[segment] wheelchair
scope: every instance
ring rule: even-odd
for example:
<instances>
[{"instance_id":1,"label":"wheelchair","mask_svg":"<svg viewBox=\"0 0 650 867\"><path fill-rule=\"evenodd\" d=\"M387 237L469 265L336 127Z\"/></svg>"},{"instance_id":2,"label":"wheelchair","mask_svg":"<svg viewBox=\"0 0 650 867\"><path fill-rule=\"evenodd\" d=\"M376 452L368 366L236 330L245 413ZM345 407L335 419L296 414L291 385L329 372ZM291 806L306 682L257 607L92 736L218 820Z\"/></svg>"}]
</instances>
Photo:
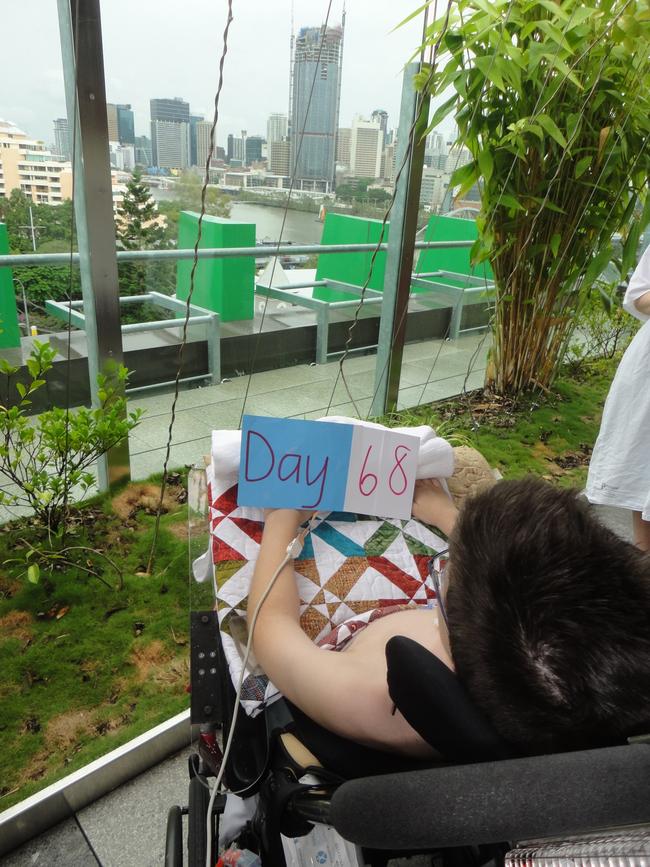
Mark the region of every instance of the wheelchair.
<instances>
[{"instance_id":1,"label":"wheelchair","mask_svg":"<svg viewBox=\"0 0 650 867\"><path fill-rule=\"evenodd\" d=\"M480 867L485 864L529 867L576 865L647 867L650 856L650 796L650 738L590 750L532 757L514 755L472 704L457 679L437 658L409 638L395 637L386 644L389 695L412 726L436 749L437 757L424 763L354 744L321 728L284 699L271 703L258 718L239 714L223 778L227 789L244 797L258 795L257 810L237 838L239 845L259 854L263 867L287 867L281 838L300 838L317 825L328 825L357 847L365 866L386 867L391 859L430 855L431 863L445 867ZM217 736L219 728L228 733L233 716L235 696L221 644L216 611L200 611L191 614L191 722L199 727L197 752L190 757L188 805L170 808L167 826L165 867L205 867L210 779L220 771L222 755ZM210 816L212 864L216 864L219 824L227 796L217 795ZM187 833L183 834L183 815L187 815Z\"/></svg>"}]
</instances>

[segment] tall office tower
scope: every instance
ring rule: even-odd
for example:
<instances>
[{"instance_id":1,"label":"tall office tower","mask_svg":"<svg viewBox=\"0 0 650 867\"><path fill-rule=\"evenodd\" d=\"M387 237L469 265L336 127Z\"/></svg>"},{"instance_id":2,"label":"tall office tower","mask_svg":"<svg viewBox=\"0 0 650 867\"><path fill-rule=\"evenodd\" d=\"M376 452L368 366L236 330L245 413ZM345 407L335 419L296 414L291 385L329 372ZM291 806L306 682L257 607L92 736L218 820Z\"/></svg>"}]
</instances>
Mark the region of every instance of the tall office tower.
<instances>
[{"instance_id":1,"label":"tall office tower","mask_svg":"<svg viewBox=\"0 0 650 867\"><path fill-rule=\"evenodd\" d=\"M243 137L236 137L231 134L228 135L227 142L227 160L229 164L238 165L242 166L245 162L245 131L243 131Z\"/></svg>"},{"instance_id":2,"label":"tall office tower","mask_svg":"<svg viewBox=\"0 0 650 867\"><path fill-rule=\"evenodd\" d=\"M305 27L300 30L296 40L292 67L291 100L291 167L297 180L310 180L320 182L316 185L328 191L335 181L335 154L340 96L344 22L340 27Z\"/></svg>"},{"instance_id":3,"label":"tall office tower","mask_svg":"<svg viewBox=\"0 0 650 867\"><path fill-rule=\"evenodd\" d=\"M269 116L267 123L267 143L270 147L271 143L275 141L281 141L287 137L288 131L288 115L280 113L274 113Z\"/></svg>"},{"instance_id":4,"label":"tall office tower","mask_svg":"<svg viewBox=\"0 0 650 867\"><path fill-rule=\"evenodd\" d=\"M262 146L265 140L260 136L251 136L246 138L245 152L246 164L250 165L254 162L258 162L262 160Z\"/></svg>"},{"instance_id":5,"label":"tall office tower","mask_svg":"<svg viewBox=\"0 0 650 867\"><path fill-rule=\"evenodd\" d=\"M379 123L381 129L383 133L383 138L382 147L388 143L388 113L384 110L379 109L372 112L371 119L374 122Z\"/></svg>"},{"instance_id":6,"label":"tall office tower","mask_svg":"<svg viewBox=\"0 0 650 867\"><path fill-rule=\"evenodd\" d=\"M137 165L148 167L152 166L151 140L146 136L135 137L135 161Z\"/></svg>"},{"instance_id":7,"label":"tall office tower","mask_svg":"<svg viewBox=\"0 0 650 867\"><path fill-rule=\"evenodd\" d=\"M384 141L384 133L378 123L357 116L353 121L350 140L350 168L352 175L358 178L371 178L375 179L381 177L381 160Z\"/></svg>"},{"instance_id":8,"label":"tall office tower","mask_svg":"<svg viewBox=\"0 0 650 867\"><path fill-rule=\"evenodd\" d=\"M119 130L118 125L117 104L107 103L108 141L119 142Z\"/></svg>"},{"instance_id":9,"label":"tall office tower","mask_svg":"<svg viewBox=\"0 0 650 867\"><path fill-rule=\"evenodd\" d=\"M395 142L392 142L383 149L380 172L383 179L392 184L394 181L396 172L395 170L396 148Z\"/></svg>"},{"instance_id":10,"label":"tall office tower","mask_svg":"<svg viewBox=\"0 0 650 867\"><path fill-rule=\"evenodd\" d=\"M196 147L196 165L204 170L208 156L210 145L210 135L212 123L204 120L199 120L195 125ZM213 155L216 159L216 147Z\"/></svg>"},{"instance_id":11,"label":"tall office tower","mask_svg":"<svg viewBox=\"0 0 650 867\"><path fill-rule=\"evenodd\" d=\"M195 115L190 115L189 123L190 127L190 165L195 166L202 165L198 162L197 145L197 124L205 120L203 116ZM202 164L205 166L205 159Z\"/></svg>"},{"instance_id":12,"label":"tall office tower","mask_svg":"<svg viewBox=\"0 0 650 867\"><path fill-rule=\"evenodd\" d=\"M336 164L350 168L350 150L351 128L343 128L339 127L337 134L336 147Z\"/></svg>"},{"instance_id":13,"label":"tall office tower","mask_svg":"<svg viewBox=\"0 0 650 867\"><path fill-rule=\"evenodd\" d=\"M66 160L70 160L70 145L68 121L67 118L59 118L54 120L54 130L55 150L56 154L60 156Z\"/></svg>"},{"instance_id":14,"label":"tall office tower","mask_svg":"<svg viewBox=\"0 0 650 867\"><path fill-rule=\"evenodd\" d=\"M153 165L163 168L187 168L190 163L190 109L189 104L179 97L172 99L150 99L152 155Z\"/></svg>"},{"instance_id":15,"label":"tall office tower","mask_svg":"<svg viewBox=\"0 0 650 867\"><path fill-rule=\"evenodd\" d=\"M130 104L116 104L118 135L118 140L121 145L135 145L134 118L134 114Z\"/></svg>"},{"instance_id":16,"label":"tall office tower","mask_svg":"<svg viewBox=\"0 0 650 867\"><path fill-rule=\"evenodd\" d=\"M268 169L271 174L289 176L290 172L290 142L286 137L283 141L272 141L268 146Z\"/></svg>"}]
</instances>

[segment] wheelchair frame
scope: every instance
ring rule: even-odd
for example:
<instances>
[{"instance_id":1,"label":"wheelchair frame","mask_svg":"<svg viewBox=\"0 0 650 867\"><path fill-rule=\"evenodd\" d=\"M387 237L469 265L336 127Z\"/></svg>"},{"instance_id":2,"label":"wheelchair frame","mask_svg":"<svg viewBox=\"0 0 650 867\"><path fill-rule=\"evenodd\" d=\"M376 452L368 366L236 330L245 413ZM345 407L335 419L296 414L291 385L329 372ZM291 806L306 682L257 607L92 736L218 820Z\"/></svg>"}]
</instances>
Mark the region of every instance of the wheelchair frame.
<instances>
[{"instance_id":1,"label":"wheelchair frame","mask_svg":"<svg viewBox=\"0 0 650 867\"><path fill-rule=\"evenodd\" d=\"M319 788L301 784L298 780L305 772L278 748L278 736L291 720L283 701L278 701L254 719L239 713L233 745L223 777L228 789L243 796L260 793L258 810L239 840L259 852L263 867L286 867L280 835L295 837L308 833L313 823L332 824L344 838L362 846L367 865L385 867L391 858L430 853L444 867L476 867L493 860L498 867L513 842L575 837L605 828L650 826L650 739L626 746L464 765L439 765L426 769L344 781L328 779L327 771ZM205 867L209 778L218 775L223 758L217 735L219 727L228 733L233 715L235 696L221 642L216 611L192 612L190 625L191 723L199 726L196 752L189 759L188 806L173 806L168 814L165 867ZM219 818L225 807L226 795L216 796L212 819L212 848L215 863ZM182 815L188 815L187 854L184 858ZM420 818L415 828L408 818L414 813Z\"/></svg>"}]
</instances>

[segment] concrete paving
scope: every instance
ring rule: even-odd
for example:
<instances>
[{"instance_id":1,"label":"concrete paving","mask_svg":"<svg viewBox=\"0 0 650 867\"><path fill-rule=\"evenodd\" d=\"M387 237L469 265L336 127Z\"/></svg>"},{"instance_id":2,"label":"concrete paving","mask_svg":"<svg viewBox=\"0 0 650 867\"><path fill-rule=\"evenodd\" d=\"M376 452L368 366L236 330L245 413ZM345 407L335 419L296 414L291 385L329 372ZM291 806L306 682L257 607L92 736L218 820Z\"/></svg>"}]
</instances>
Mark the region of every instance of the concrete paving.
<instances>
[{"instance_id":1,"label":"concrete paving","mask_svg":"<svg viewBox=\"0 0 650 867\"><path fill-rule=\"evenodd\" d=\"M242 413L301 418L317 418L328 414L368 417L374 393L375 358L374 354L349 356L344 363L344 377L340 377L338 361L332 361L323 365L299 365L226 380L218 385L182 390L178 397L170 457L172 467L194 462L210 451L210 432L214 429L239 427ZM410 344L405 347L398 406L403 409L457 394L464 388L476 388L483 382L488 340L485 332L471 332L453 341L431 340ZM143 417L130 439L133 478L144 478L162 468L167 440L173 394L168 390L155 394L148 392L129 398L129 409L143 409Z\"/></svg>"}]
</instances>

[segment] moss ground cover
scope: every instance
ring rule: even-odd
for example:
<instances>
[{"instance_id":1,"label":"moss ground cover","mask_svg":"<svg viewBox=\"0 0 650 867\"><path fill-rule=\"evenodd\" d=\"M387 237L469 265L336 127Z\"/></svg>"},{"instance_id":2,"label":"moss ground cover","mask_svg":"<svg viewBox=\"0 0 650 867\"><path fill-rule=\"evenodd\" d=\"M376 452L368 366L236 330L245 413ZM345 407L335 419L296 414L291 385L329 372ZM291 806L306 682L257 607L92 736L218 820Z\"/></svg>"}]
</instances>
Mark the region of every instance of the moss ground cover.
<instances>
[{"instance_id":1,"label":"moss ground cover","mask_svg":"<svg viewBox=\"0 0 650 867\"><path fill-rule=\"evenodd\" d=\"M188 706L188 611L212 605L210 589L188 581L188 549L185 489L181 479L170 485L167 512L162 519L155 570L146 574L158 490L155 478L151 483L132 486L111 497L98 498L80 509L69 543L104 550L123 570L123 589L111 589L79 569L65 569L49 574L43 569L37 586L26 581L25 542L38 543L38 530L29 520L0 526L0 755L0 811L164 720ZM476 446L507 479L533 472L561 485L581 486L585 481L589 456L598 431L602 408L618 358L584 364L559 378L549 395L509 402L483 392L401 413L389 420L396 424L431 424L443 434ZM106 565L104 578L117 587L117 578Z\"/></svg>"},{"instance_id":2,"label":"moss ground cover","mask_svg":"<svg viewBox=\"0 0 650 867\"><path fill-rule=\"evenodd\" d=\"M36 528L20 521L0 528L0 698L0 811L188 707L188 607L211 606L210 590L188 585L187 519L183 484L170 487L169 510L162 519L155 569L151 575L144 574L153 530L152 504L155 500L156 485L133 486L114 497L99 498L79 511L80 520L67 544L84 545L105 550L123 571L123 589L111 589L79 569L67 569L50 573L42 569L39 584L33 585L25 580L24 538L35 544ZM117 576L107 567L103 577L117 587Z\"/></svg>"}]
</instances>

